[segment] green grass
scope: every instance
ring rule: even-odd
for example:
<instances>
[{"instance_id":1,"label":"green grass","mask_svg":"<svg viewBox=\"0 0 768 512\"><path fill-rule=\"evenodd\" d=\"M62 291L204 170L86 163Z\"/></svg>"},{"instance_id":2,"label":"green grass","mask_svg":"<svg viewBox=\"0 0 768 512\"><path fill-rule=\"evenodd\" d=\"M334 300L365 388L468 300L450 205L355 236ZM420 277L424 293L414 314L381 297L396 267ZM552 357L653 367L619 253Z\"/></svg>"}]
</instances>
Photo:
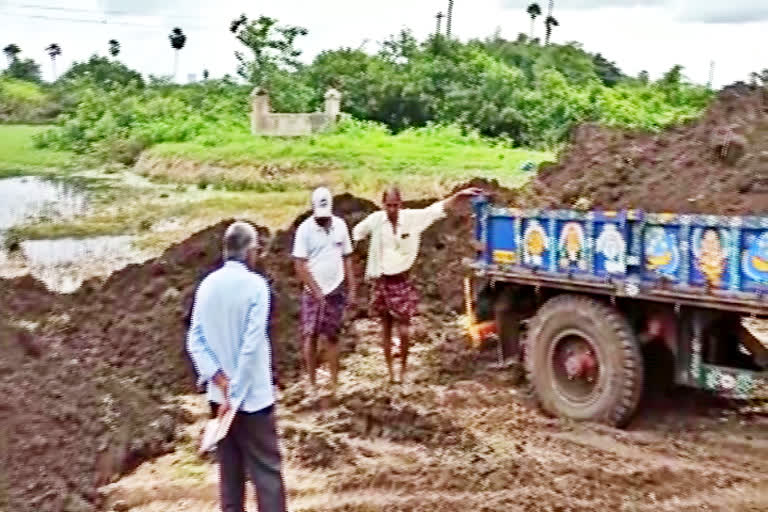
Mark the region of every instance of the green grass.
<instances>
[{"instance_id":1,"label":"green grass","mask_svg":"<svg viewBox=\"0 0 768 512\"><path fill-rule=\"evenodd\" d=\"M351 130L296 138L280 138L256 137L249 134L231 134L215 145L209 141L161 144L150 149L147 155L163 159L193 161L203 165L237 169L240 179L261 182L265 179L261 172L243 174L242 168L261 168L270 167L280 169L289 178L292 173L337 174L344 188L353 189L396 181L405 182L416 178L456 182L473 177L495 178L507 186L516 186L525 181L527 175L519 170L522 164L529 160L537 163L554 157L551 153L514 148L473 135L462 135L457 127L430 127L405 131L394 136L379 128L353 126ZM197 182L202 176L192 173L185 177L183 172L173 172L173 179ZM219 169L217 179L234 179ZM149 172L159 177L163 170Z\"/></svg>"},{"instance_id":2,"label":"green grass","mask_svg":"<svg viewBox=\"0 0 768 512\"><path fill-rule=\"evenodd\" d=\"M308 189L321 184L331 186L336 193L349 192L376 201L386 183L400 183L408 198L437 197L446 193L456 183L475 177L497 179L505 186L520 186L531 174L520 170L521 165L529 160L537 163L552 158L552 154L509 147L506 143L490 141L473 134L465 135L456 127L430 127L392 135L375 126L354 122L336 132L298 138L276 138L256 137L246 134L225 134L219 143L203 140L193 143L162 144L149 149L140 170L159 182L147 188L136 188L89 176L81 184L88 192L93 211L85 216L61 222L34 222L12 228L12 236L18 240L124 234L136 235L136 244L142 249L156 250L183 239L205 226L229 217L244 217L273 229L285 228L308 205ZM34 149L30 137L43 128L27 126L0 126L0 177L12 161L20 171L30 174L47 166L64 166L76 161L71 154ZM164 224L162 231L152 230L156 222L173 219L171 228ZM74 181L80 174L66 172ZM173 185L182 183L196 184L191 187Z\"/></svg>"},{"instance_id":3,"label":"green grass","mask_svg":"<svg viewBox=\"0 0 768 512\"><path fill-rule=\"evenodd\" d=\"M34 148L32 136L45 130L48 126L40 125L36 126L28 125L0 125L0 177L5 177L49 171L71 165L74 159L74 153Z\"/></svg>"}]
</instances>

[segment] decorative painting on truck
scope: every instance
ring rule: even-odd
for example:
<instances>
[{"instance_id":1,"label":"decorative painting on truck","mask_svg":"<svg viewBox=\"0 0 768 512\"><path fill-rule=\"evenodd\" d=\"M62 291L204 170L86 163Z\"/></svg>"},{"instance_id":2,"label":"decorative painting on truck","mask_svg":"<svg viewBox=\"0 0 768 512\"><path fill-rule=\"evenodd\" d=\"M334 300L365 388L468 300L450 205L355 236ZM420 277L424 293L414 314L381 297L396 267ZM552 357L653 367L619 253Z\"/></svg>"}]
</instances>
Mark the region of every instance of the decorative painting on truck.
<instances>
[{"instance_id":1,"label":"decorative painting on truck","mask_svg":"<svg viewBox=\"0 0 768 512\"><path fill-rule=\"evenodd\" d=\"M536 219L528 219L525 223L525 229L523 237L523 264L535 267L545 267L547 264L551 243L548 235L541 223Z\"/></svg>"},{"instance_id":2,"label":"decorative painting on truck","mask_svg":"<svg viewBox=\"0 0 768 512\"><path fill-rule=\"evenodd\" d=\"M627 245L624 237L615 223L603 223L602 226L597 226L597 237L595 243L595 272L599 275L622 275L626 274L627 265L626 260L626 253Z\"/></svg>"},{"instance_id":3,"label":"decorative painting on truck","mask_svg":"<svg viewBox=\"0 0 768 512\"><path fill-rule=\"evenodd\" d=\"M644 253L646 276L652 279L663 279L678 282L681 265L681 256L679 248L679 235L677 226L665 226L656 225L647 227L644 237Z\"/></svg>"},{"instance_id":4,"label":"decorative painting on truck","mask_svg":"<svg viewBox=\"0 0 768 512\"><path fill-rule=\"evenodd\" d=\"M728 288L728 260L730 241L730 235L727 229L712 227L697 227L692 230L691 243L692 256L691 261L691 284L707 286L714 288Z\"/></svg>"},{"instance_id":5,"label":"decorative painting on truck","mask_svg":"<svg viewBox=\"0 0 768 512\"><path fill-rule=\"evenodd\" d=\"M582 271L587 271L588 267L587 260L587 245L583 227L580 222L572 221L561 223L557 250L558 266L563 269L568 269Z\"/></svg>"},{"instance_id":6,"label":"decorative painting on truck","mask_svg":"<svg viewBox=\"0 0 768 512\"><path fill-rule=\"evenodd\" d=\"M748 291L768 291L768 231L762 230L743 230L743 243L741 254L742 287Z\"/></svg>"}]
</instances>

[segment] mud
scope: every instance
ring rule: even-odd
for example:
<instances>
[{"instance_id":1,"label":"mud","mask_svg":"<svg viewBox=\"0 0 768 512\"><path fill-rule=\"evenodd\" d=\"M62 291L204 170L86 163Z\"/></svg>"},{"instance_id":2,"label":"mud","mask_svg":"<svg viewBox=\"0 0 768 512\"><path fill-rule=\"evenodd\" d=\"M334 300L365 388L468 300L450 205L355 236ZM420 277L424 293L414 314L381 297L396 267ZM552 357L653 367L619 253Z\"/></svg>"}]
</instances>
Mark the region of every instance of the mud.
<instances>
[{"instance_id":1,"label":"mud","mask_svg":"<svg viewBox=\"0 0 768 512\"><path fill-rule=\"evenodd\" d=\"M140 265L131 265L103 280L89 280L71 295L56 295L32 277L0 281L2 321L25 326L6 333L4 343L15 348L21 363L4 366L0 391L14 398L6 403L8 450L3 454L4 468L9 507L14 510L59 511L77 502L83 511L101 505L96 487L133 468L141 461L172 449L178 418L166 400L174 395L194 391L193 370L184 350L186 327L195 287L204 276L220 264L220 239L230 220L211 227L166 250L162 256ZM296 381L300 370L297 326L300 291L289 255L293 231L304 215L288 230L271 235L260 227L265 249L260 271L270 280L274 297L270 333L274 348L275 372L280 387ZM424 296L424 314L446 314L458 311L463 303L454 278L462 273L460 256L469 254L465 242L472 226L468 218L450 217L431 230L423 239L423 257L414 274ZM361 399L357 406L338 414L342 425L374 405L366 426L358 435L378 434L394 439L430 440L438 434L449 440L451 433L436 427L432 417L380 397L372 402ZM375 209L375 204L346 195L335 198L335 209L352 226ZM362 280L364 247L356 270ZM387 424L399 417L400 429ZM365 317L365 308L358 308L357 317ZM414 429L405 427L412 421L419 425Z\"/></svg>"},{"instance_id":2,"label":"mud","mask_svg":"<svg viewBox=\"0 0 768 512\"><path fill-rule=\"evenodd\" d=\"M697 393L675 392L642 409L636 421L626 431L546 417L520 399L520 389L510 385L507 373L487 367L495 357L494 351L470 352L461 332L438 317L420 320L427 331L441 330L441 337L422 336L414 348L412 385L387 387L377 333L367 318L355 321L349 330L357 337L355 351L343 358L342 385L334 398L322 392L310 396L301 382L288 385L279 396L278 419L291 510L306 512L354 511L458 511L472 509L487 511L639 511L715 511L742 512L764 510L768 507L768 422L745 410L743 404L721 401ZM180 455L172 454L154 461L110 488L109 503L121 501L133 512L207 512L217 509L216 466L203 466L206 477L198 480L174 478L172 468L178 464ZM383 419L375 429L363 428L372 418ZM445 431L463 442L446 442ZM427 426L418 427L419 418L432 418ZM397 435L405 428L412 428L408 435ZM425 432L426 437L410 435ZM472 381L465 377L472 370Z\"/></svg>"},{"instance_id":3,"label":"mud","mask_svg":"<svg viewBox=\"0 0 768 512\"><path fill-rule=\"evenodd\" d=\"M584 125L575 129L557 164L541 167L526 203L534 206L618 209L631 208L657 212L679 212L725 214L758 214L768 212L768 95L766 91L741 84L728 87L721 92L702 118L658 134L634 133L603 128L593 125Z\"/></svg>"},{"instance_id":4,"label":"mud","mask_svg":"<svg viewBox=\"0 0 768 512\"><path fill-rule=\"evenodd\" d=\"M270 329L281 396L287 460L298 468L329 471L322 494L299 496L297 510L327 511L578 510L739 510L768 510L768 440L760 407L742 411L743 404L683 402L645 408L629 433L546 418L525 405L507 372L486 370L495 353L475 354L463 348L464 339L455 326L455 314L462 308L462 257L471 256L471 219L458 214L438 223L423 236L421 255L412 275L424 298L415 340L413 382L403 389L383 388L384 370L376 344L378 331L360 307L344 335L345 385L336 397L307 397L298 381L300 368L297 329L299 288L289 254L293 228L272 234L260 229L266 246L261 270L270 280L274 297ZM0 393L9 398L0 407L4 436L0 443L0 508L17 511L92 511L104 505L99 486L178 445L179 425L189 420L172 401L172 396L194 392L193 372L183 348L186 323L196 283L219 264L220 240L228 221L198 233L145 264L128 266L104 281L90 280L70 296L55 295L31 277L0 281L0 340L4 355L0 367ZM475 182L493 192L499 202L548 206L630 207L657 210L753 213L766 210L768 192L762 189L768 142L765 95L742 87L725 90L703 119L660 135L627 134L585 126L576 131L559 165L542 169L534 185L520 195L491 183ZM351 226L375 209L375 204L346 195L336 198L336 209ZM355 270L362 275L365 245ZM427 199L406 206L426 206Z\"/></svg>"}]
</instances>

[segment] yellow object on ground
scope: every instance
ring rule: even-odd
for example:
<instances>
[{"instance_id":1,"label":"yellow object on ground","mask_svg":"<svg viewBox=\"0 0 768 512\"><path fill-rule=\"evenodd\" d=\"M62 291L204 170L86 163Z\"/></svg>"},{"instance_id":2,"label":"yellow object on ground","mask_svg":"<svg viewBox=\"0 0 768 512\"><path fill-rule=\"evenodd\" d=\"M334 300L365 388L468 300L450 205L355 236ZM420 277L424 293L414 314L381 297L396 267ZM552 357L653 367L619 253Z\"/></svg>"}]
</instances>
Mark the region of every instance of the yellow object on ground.
<instances>
[{"instance_id":1,"label":"yellow object on ground","mask_svg":"<svg viewBox=\"0 0 768 512\"><path fill-rule=\"evenodd\" d=\"M471 278L466 276L464 283L465 302L466 312L466 326L472 346L477 349L483 341L489 336L496 333L496 323L493 321L477 322L472 299L473 298Z\"/></svg>"}]
</instances>

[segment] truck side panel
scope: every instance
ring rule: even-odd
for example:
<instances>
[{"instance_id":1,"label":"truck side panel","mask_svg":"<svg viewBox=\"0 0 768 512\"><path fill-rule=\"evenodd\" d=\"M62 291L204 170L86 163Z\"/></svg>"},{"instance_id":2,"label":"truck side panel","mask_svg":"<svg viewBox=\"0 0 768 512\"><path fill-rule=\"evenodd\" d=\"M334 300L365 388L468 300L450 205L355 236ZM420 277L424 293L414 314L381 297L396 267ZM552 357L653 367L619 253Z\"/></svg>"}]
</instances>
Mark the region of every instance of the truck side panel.
<instances>
[{"instance_id":1,"label":"truck side panel","mask_svg":"<svg viewBox=\"0 0 768 512\"><path fill-rule=\"evenodd\" d=\"M475 206L478 221L476 235L483 249L474 266L479 271L493 273L498 279L531 284L533 277L548 281L567 280L570 289L583 285L594 291L596 283L608 295L633 297L638 296L670 303L678 299L682 303L727 309L768 316L768 217L732 217L699 215L651 214L635 211L614 212L558 210L521 210L495 207L483 201L476 201Z\"/></svg>"}]
</instances>

